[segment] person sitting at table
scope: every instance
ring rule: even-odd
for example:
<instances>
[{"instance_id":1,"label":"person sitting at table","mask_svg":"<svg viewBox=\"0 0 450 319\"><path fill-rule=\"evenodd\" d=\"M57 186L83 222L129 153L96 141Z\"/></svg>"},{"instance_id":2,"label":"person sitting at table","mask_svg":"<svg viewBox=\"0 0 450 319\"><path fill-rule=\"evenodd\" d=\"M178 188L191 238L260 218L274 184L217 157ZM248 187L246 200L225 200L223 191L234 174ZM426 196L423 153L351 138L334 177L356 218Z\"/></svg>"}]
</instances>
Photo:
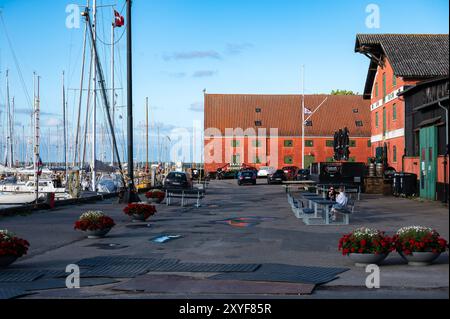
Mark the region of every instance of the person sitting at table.
<instances>
[{"instance_id":1,"label":"person sitting at table","mask_svg":"<svg viewBox=\"0 0 450 319\"><path fill-rule=\"evenodd\" d=\"M336 200L338 194L335 190L334 187L330 187L329 191L328 192L328 198L333 201L337 201Z\"/></svg>"},{"instance_id":2,"label":"person sitting at table","mask_svg":"<svg viewBox=\"0 0 450 319\"><path fill-rule=\"evenodd\" d=\"M334 222L336 219L336 214L338 210L346 209L348 204L349 199L346 193L345 194L345 189L344 187L340 187L338 196L336 198L336 203L337 204L333 205L331 212L332 216L331 217Z\"/></svg>"}]
</instances>

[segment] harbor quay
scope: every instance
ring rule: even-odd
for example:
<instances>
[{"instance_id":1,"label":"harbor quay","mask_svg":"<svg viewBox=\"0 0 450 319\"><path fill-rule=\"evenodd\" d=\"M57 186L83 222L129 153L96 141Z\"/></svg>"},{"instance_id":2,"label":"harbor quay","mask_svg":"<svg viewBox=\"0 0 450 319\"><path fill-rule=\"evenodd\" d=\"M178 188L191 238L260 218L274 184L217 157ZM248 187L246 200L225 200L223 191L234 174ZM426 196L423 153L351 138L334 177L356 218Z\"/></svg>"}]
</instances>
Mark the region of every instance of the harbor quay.
<instances>
[{"instance_id":1,"label":"harbor quay","mask_svg":"<svg viewBox=\"0 0 450 319\"><path fill-rule=\"evenodd\" d=\"M34 212L30 215L0 217L0 224L25 238L32 243L27 255L12 265L8 270L35 271L44 270L64 273L69 265L76 265L80 260L92 258L122 256L137 258L156 258L162 260L177 260L181 263L248 264L277 264L297 266L347 269L333 280L316 286L314 290L306 294L292 293L263 293L254 286L244 293L222 292L216 286L216 292L210 287L208 298L242 299L248 298L341 299L406 298L435 299L448 298L448 256L445 252L431 266L419 267L409 266L399 254L393 252L380 266L380 289L370 289L366 287L367 272L365 267L356 267L353 261L338 251L339 238L361 226L382 230L391 235L404 225L427 225L437 230L444 237L448 238L448 209L440 203L363 194L358 207L353 216L351 225L341 226L307 226L293 214L287 201L285 188L280 185L269 185L263 180L259 180L257 186L238 187L234 180L210 181L206 197L198 208L193 201L181 207L178 199L169 206L163 203L156 205L157 213L145 222L134 222L122 211L125 206L117 203L117 199L113 199ZM147 291L134 291L135 280L128 275L124 278L105 278L97 285L84 287L83 283L92 279L82 277L86 268L81 268L80 289L70 289L66 287L39 290L39 280L35 282L37 288L22 298L33 299L87 298L114 299L203 299L204 295L201 290L180 285L180 290L174 288L172 281L183 279L203 281L214 288L214 280L210 279L215 273L208 272L150 271L137 276L138 280L165 280L167 291L162 292L149 286ZM84 234L74 230L74 222L84 211L104 211L118 224L104 239L87 239ZM177 238L166 242L156 242L152 239L165 235ZM234 281L237 285L249 283L238 276ZM273 282L269 273L265 279ZM279 284L288 285L293 283L284 282ZM1 282L0 288L7 285ZM65 277L60 281L65 284Z\"/></svg>"}]
</instances>

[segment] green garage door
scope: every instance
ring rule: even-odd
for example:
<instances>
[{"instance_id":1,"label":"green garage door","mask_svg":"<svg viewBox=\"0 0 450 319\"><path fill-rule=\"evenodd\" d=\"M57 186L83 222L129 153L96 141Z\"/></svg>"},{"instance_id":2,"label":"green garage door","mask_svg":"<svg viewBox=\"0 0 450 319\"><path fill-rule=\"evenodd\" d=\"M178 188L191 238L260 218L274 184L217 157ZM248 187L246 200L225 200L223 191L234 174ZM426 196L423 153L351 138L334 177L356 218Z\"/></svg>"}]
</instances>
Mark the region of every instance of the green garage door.
<instances>
[{"instance_id":1,"label":"green garage door","mask_svg":"<svg viewBox=\"0 0 450 319\"><path fill-rule=\"evenodd\" d=\"M305 158L305 169L309 169L311 165L311 164L315 163L315 157L313 156L306 155Z\"/></svg>"},{"instance_id":2,"label":"green garage door","mask_svg":"<svg viewBox=\"0 0 450 319\"><path fill-rule=\"evenodd\" d=\"M425 199L434 200L436 199L436 188L437 166L437 129L435 125L431 127L427 127L420 130L420 149L421 155L420 180L420 197Z\"/></svg>"}]
</instances>

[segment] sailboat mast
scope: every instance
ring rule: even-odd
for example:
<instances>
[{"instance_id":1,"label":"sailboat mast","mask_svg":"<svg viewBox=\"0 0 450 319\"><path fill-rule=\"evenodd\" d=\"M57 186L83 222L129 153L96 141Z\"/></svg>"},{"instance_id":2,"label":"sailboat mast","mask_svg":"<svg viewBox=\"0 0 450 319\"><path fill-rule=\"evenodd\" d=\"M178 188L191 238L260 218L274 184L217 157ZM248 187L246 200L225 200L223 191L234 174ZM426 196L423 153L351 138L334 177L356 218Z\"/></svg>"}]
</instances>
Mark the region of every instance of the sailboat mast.
<instances>
[{"instance_id":1,"label":"sailboat mast","mask_svg":"<svg viewBox=\"0 0 450 319\"><path fill-rule=\"evenodd\" d=\"M149 100L147 96L146 101L146 167L145 171L147 175L149 172Z\"/></svg>"},{"instance_id":2,"label":"sailboat mast","mask_svg":"<svg viewBox=\"0 0 450 319\"><path fill-rule=\"evenodd\" d=\"M40 78L41 77L37 76L37 96L35 91L34 107L35 105L34 113L34 117L35 129L34 127L35 135L34 141L35 146L34 153L35 153L34 158L34 174L36 187L35 191L36 195L36 204L38 204L39 196L39 181L40 159L40 103Z\"/></svg>"},{"instance_id":3,"label":"sailboat mast","mask_svg":"<svg viewBox=\"0 0 450 319\"><path fill-rule=\"evenodd\" d=\"M112 119L112 125L114 130L115 128L115 67L114 69L115 59L115 19L112 24L111 33L111 87L112 85L111 94L111 99ZM112 161L111 165L114 166L115 160L115 151L113 146L111 149L111 157Z\"/></svg>"},{"instance_id":4,"label":"sailboat mast","mask_svg":"<svg viewBox=\"0 0 450 319\"><path fill-rule=\"evenodd\" d=\"M9 70L6 70L6 97L7 119L7 150L8 158L7 156L8 166L10 168L12 168L13 162L13 157L12 153L13 149L12 142L12 134L11 108L9 90Z\"/></svg>"},{"instance_id":5,"label":"sailboat mast","mask_svg":"<svg viewBox=\"0 0 450 319\"><path fill-rule=\"evenodd\" d=\"M96 133L97 111L97 71L96 67L97 61L97 55L93 52L92 60L93 64L93 84L92 82L93 90L93 105L92 128L92 160L91 167L92 175L91 177L92 191L96 192L96 161L97 139ZM96 44L97 32L97 1L93 0L93 39L94 45Z\"/></svg>"},{"instance_id":6,"label":"sailboat mast","mask_svg":"<svg viewBox=\"0 0 450 319\"><path fill-rule=\"evenodd\" d=\"M67 134L66 113L66 107L65 86L65 75L63 71L62 73L62 97L63 117L63 128L64 148L64 157L65 173L65 177L64 179L67 184L68 172L68 168L67 147Z\"/></svg>"}]
</instances>

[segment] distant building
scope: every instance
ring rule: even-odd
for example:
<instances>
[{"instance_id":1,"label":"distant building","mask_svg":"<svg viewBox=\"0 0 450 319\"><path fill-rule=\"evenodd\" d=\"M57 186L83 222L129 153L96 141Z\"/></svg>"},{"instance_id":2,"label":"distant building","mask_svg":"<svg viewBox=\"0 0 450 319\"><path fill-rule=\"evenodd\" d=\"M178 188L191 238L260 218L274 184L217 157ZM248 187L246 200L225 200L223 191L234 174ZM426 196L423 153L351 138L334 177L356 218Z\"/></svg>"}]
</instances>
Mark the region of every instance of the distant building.
<instances>
[{"instance_id":1,"label":"distant building","mask_svg":"<svg viewBox=\"0 0 450 319\"><path fill-rule=\"evenodd\" d=\"M370 64L364 92L364 99L370 100L372 134L371 138L372 146L372 156L376 156L385 145L388 149L387 160L389 165L399 171L405 171L405 164L403 160L406 154L405 136L412 133L406 131L405 122L405 103L403 98L397 95L409 87L425 80L440 76L447 76L449 71L449 35L419 34L358 34L356 40L356 52L363 54L370 59Z\"/></svg>"},{"instance_id":2,"label":"distant building","mask_svg":"<svg viewBox=\"0 0 450 319\"><path fill-rule=\"evenodd\" d=\"M229 165L246 165L258 168L262 166L268 166L280 169L286 166L293 166L302 167L302 95L263 95L205 94L205 167L208 172L214 172L219 168ZM334 132L347 127L350 132L350 161L367 163L371 152L370 139L371 135L369 102L358 96L305 95L306 120L305 131L305 167L308 168L312 162L328 162L333 161L334 153Z\"/></svg>"}]
</instances>

